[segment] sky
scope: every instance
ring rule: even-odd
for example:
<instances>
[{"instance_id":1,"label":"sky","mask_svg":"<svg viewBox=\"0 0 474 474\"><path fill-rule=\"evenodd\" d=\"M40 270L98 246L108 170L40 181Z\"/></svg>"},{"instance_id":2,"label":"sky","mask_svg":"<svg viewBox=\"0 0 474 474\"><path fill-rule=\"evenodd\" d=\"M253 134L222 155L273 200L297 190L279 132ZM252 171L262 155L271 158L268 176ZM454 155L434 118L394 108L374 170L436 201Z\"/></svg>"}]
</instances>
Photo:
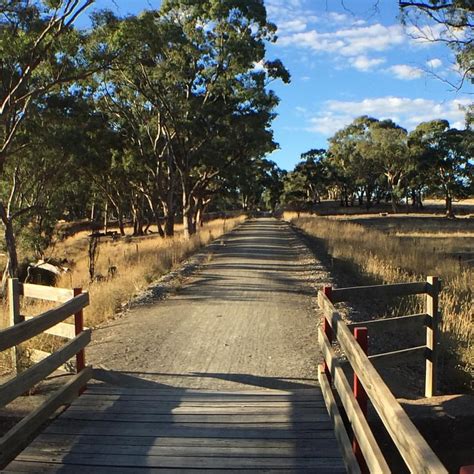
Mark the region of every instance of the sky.
<instances>
[{"instance_id":1,"label":"sky","mask_svg":"<svg viewBox=\"0 0 474 474\"><path fill-rule=\"evenodd\" d=\"M459 78L453 55L448 47L439 42L427 41L443 34L439 28L419 30L412 25L402 26L396 0L285 0L265 0L269 20L277 25L277 42L268 46L267 59L281 59L292 75L291 83L287 85L275 82L270 85L280 98L276 119L273 123L274 137L280 148L268 157L284 169L291 170L300 159L301 154L313 148L328 148L327 139L360 115L367 115L380 119L389 118L411 131L419 122L440 118L447 119L452 127L464 128L464 112L459 108L473 102L474 88L466 82L459 91L451 84L458 84ZM92 8L108 8L121 15L138 13L144 9L159 8L160 0L97 0ZM88 19L82 18L77 26L85 26Z\"/></svg>"}]
</instances>

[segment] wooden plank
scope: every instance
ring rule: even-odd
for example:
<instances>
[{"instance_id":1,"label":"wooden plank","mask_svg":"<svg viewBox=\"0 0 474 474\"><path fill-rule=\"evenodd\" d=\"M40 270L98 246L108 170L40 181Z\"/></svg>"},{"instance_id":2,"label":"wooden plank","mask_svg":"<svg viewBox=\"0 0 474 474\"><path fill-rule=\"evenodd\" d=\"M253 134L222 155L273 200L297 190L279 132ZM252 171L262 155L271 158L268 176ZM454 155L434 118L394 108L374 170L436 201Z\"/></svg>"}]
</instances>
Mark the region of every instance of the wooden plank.
<instances>
[{"instance_id":1,"label":"wooden plank","mask_svg":"<svg viewBox=\"0 0 474 474\"><path fill-rule=\"evenodd\" d=\"M386 367L391 366L397 363L405 361L411 361L415 358L420 356L424 356L427 350L426 346L418 346L415 347L384 353L369 356L369 360L378 368Z\"/></svg>"},{"instance_id":2,"label":"wooden plank","mask_svg":"<svg viewBox=\"0 0 474 474\"><path fill-rule=\"evenodd\" d=\"M71 339L75 337L75 328L74 324L65 323L61 322L50 328L44 331L46 333L55 336L64 338ZM29 320L39 316L25 316L25 320Z\"/></svg>"},{"instance_id":3,"label":"wooden plank","mask_svg":"<svg viewBox=\"0 0 474 474\"><path fill-rule=\"evenodd\" d=\"M428 317L427 313L421 313L419 314L415 314L396 317L375 319L373 320L356 322L347 324L348 328L352 330L358 327L367 327L371 335L375 331L387 331L412 330L425 325Z\"/></svg>"},{"instance_id":4,"label":"wooden plank","mask_svg":"<svg viewBox=\"0 0 474 474\"><path fill-rule=\"evenodd\" d=\"M426 297L426 311L430 319L430 323L426 329L426 345L429 351L429 357L426 357L425 368L425 397L431 397L436 394L437 378L436 379L437 369L437 346L439 318L438 297L440 289L440 283L437 277L429 276L427 279L427 284L429 287L429 291Z\"/></svg>"},{"instance_id":5,"label":"wooden plank","mask_svg":"<svg viewBox=\"0 0 474 474\"><path fill-rule=\"evenodd\" d=\"M47 311L41 315L26 321L20 323L12 327L0 331L0 351L2 351L30 339L55 325L75 313L89 304L89 297L88 293L84 293L54 309Z\"/></svg>"},{"instance_id":6,"label":"wooden plank","mask_svg":"<svg viewBox=\"0 0 474 474\"><path fill-rule=\"evenodd\" d=\"M328 411L334 425L335 435L338 441L343 460L348 473L355 474L362 473L353 452L351 442L347 433L341 416L334 397L332 391L331 387L323 368L320 367L318 372L319 380Z\"/></svg>"},{"instance_id":7,"label":"wooden plank","mask_svg":"<svg viewBox=\"0 0 474 474\"><path fill-rule=\"evenodd\" d=\"M391 472L376 441L368 423L354 395L351 387L339 363L336 355L326 335L319 329L318 334L320 346L332 377L335 386L345 410L353 431L358 441L359 445L370 471L383 474Z\"/></svg>"},{"instance_id":8,"label":"wooden plank","mask_svg":"<svg viewBox=\"0 0 474 474\"><path fill-rule=\"evenodd\" d=\"M84 347L90 342L91 336L91 331L85 331L76 338L71 341L58 351L52 354L48 357L0 386L0 406L1 408L29 390L36 384L43 380L47 376L75 355L77 351Z\"/></svg>"},{"instance_id":9,"label":"wooden plank","mask_svg":"<svg viewBox=\"0 0 474 474\"><path fill-rule=\"evenodd\" d=\"M321 389L317 385L315 388L301 389L291 391L271 389L253 390L238 390L226 391L201 389L175 388L133 388L117 386L100 383L91 383L88 387L88 392L108 393L135 394L137 395L145 393L149 394L176 395L205 395L221 397L229 396L234 397L256 396L264 398L268 396L286 396L291 397L302 396L322 398Z\"/></svg>"},{"instance_id":10,"label":"wooden plank","mask_svg":"<svg viewBox=\"0 0 474 474\"><path fill-rule=\"evenodd\" d=\"M262 397L249 395L244 396L235 395L221 396L217 393L213 396L209 395L190 395L183 393L180 395L168 395L156 393L131 394L126 392L120 393L121 392L106 394L108 393L100 394L92 391L88 389L85 395L90 399L95 398L105 400L154 400L166 402L180 402L227 403L233 402L244 403L251 402L264 404L281 402L290 403L318 403L322 401L322 395L317 398L300 396L296 395L292 397L282 395L268 396Z\"/></svg>"},{"instance_id":11,"label":"wooden plank","mask_svg":"<svg viewBox=\"0 0 474 474\"><path fill-rule=\"evenodd\" d=\"M183 448L188 447L205 448L203 447L228 448L238 448L244 450L250 448L260 448L264 449L271 448L276 448L284 450L294 449L295 445L295 439L279 439L255 438L251 439L243 438L219 438L205 437L197 438L175 437L159 436L161 437L147 436L121 436L115 433L109 433L105 435L84 435L52 434L44 432L37 437L35 441L41 445L56 445L61 446L85 444L102 445L112 446L116 445L139 446L144 446L150 449L154 447L178 447ZM333 436L325 438L313 439L306 441L300 439L296 442L298 446L313 445L330 447L337 446L336 439Z\"/></svg>"},{"instance_id":12,"label":"wooden plank","mask_svg":"<svg viewBox=\"0 0 474 474\"><path fill-rule=\"evenodd\" d=\"M77 454L70 452L63 457L59 456L55 458L49 459L45 456L22 456L23 461L55 461L66 464L79 464L85 466L112 466L143 468L168 468L191 469L218 469L223 470L235 468L246 469L311 469L320 472L346 472L341 458L289 458L278 457L266 458L233 458L229 456L221 457L183 457L140 455L127 455L115 454L111 455L103 454Z\"/></svg>"},{"instance_id":13,"label":"wooden plank","mask_svg":"<svg viewBox=\"0 0 474 474\"><path fill-rule=\"evenodd\" d=\"M325 406L323 402L266 402L264 403L252 401L248 402L236 401L222 402L224 401L212 401L208 402L199 400L195 401L185 400L178 401L158 400L152 397L140 398L135 398L115 396L109 397L100 397L88 395L81 398L76 402L77 406L97 406L102 405L115 406L119 408L123 405L126 406L134 406L138 405L146 408L153 407L161 409L170 410L177 407L182 408L198 408L211 410L217 408L235 410L235 409L260 408L264 410L279 409L285 408L290 410L311 409L317 409Z\"/></svg>"},{"instance_id":14,"label":"wooden plank","mask_svg":"<svg viewBox=\"0 0 474 474\"><path fill-rule=\"evenodd\" d=\"M291 447L284 448L280 447L230 446L223 447L209 446L164 446L128 445L125 441L120 445L89 444L81 443L73 446L65 443L55 444L47 444L35 442L24 450L16 459L21 460L27 460L29 456L52 458L63 460L68 453L81 454L97 454L142 456L147 455L153 456L212 457L218 457L229 456L235 458L265 458L269 457L292 458L318 457L329 458L341 458L339 447L335 441L322 439L304 444L293 443Z\"/></svg>"},{"instance_id":15,"label":"wooden plank","mask_svg":"<svg viewBox=\"0 0 474 474\"><path fill-rule=\"evenodd\" d=\"M148 423L176 423L221 424L251 424L276 423L306 425L310 426L320 422L326 422L328 419L327 413L283 414L257 414L253 413L249 414L202 414L198 413L190 414L179 414L173 413L161 414L139 413L128 413L118 412L110 413L106 411L70 410L63 414L62 419L68 419L98 421L114 421L119 422L126 421Z\"/></svg>"},{"instance_id":16,"label":"wooden plank","mask_svg":"<svg viewBox=\"0 0 474 474\"><path fill-rule=\"evenodd\" d=\"M265 426L261 424L255 426L239 425L228 428L213 424L207 427L180 424L172 425L158 425L127 422L86 422L75 420L64 420L60 418L45 429L45 433L59 434L101 435L106 436L111 433L118 434L122 436L160 436L186 438L199 438L203 437L214 438L240 438L295 439L309 439L334 438L331 421L319 423L317 427L310 428L294 429L291 424L274 424Z\"/></svg>"},{"instance_id":17,"label":"wooden plank","mask_svg":"<svg viewBox=\"0 0 474 474\"><path fill-rule=\"evenodd\" d=\"M140 468L138 471L136 467L111 467L88 465L86 469L83 465L62 464L58 463L15 461L8 466L8 470L3 472L23 472L39 474L54 474L58 473L79 474L84 474L85 471L88 474L137 474L137 472L145 474L156 472L156 469L146 468ZM257 470L260 473L275 474L285 472L294 472L307 473L307 470L283 469L265 469L261 468ZM225 468L225 474L236 474L255 473L256 471L252 469L237 469ZM330 468L318 468L318 474L340 474L345 473L345 470ZM159 468L160 474L168 474L189 473L189 470L179 470L175 468L168 469L166 468ZM194 474L209 474L209 469L193 469L190 471Z\"/></svg>"},{"instance_id":18,"label":"wooden plank","mask_svg":"<svg viewBox=\"0 0 474 474\"><path fill-rule=\"evenodd\" d=\"M61 405L70 402L71 398L75 397L81 387L83 387L92 376L92 369L88 367L80 373L75 376L58 391L49 398L39 407L23 419L4 435L0 440L0 466L4 466L8 462L22 449L29 438Z\"/></svg>"},{"instance_id":19,"label":"wooden plank","mask_svg":"<svg viewBox=\"0 0 474 474\"><path fill-rule=\"evenodd\" d=\"M333 303L344 301L349 301L355 298L364 298L379 299L425 293L427 292L427 286L425 282L415 282L411 283L404 283L368 286L363 286L343 288L332 288L331 299Z\"/></svg>"},{"instance_id":20,"label":"wooden plank","mask_svg":"<svg viewBox=\"0 0 474 474\"><path fill-rule=\"evenodd\" d=\"M180 406L172 405L164 406L161 404L142 402L135 403L131 402L109 402L111 403L89 404L81 404L75 403L68 409L72 412L81 412L85 411L97 413L97 412L118 413L137 413L154 415L163 414L173 414L177 415L181 414L220 415L234 415L238 414L247 415L270 415L274 414L283 415L294 415L298 416L327 413L324 406L312 407L302 407L296 408L290 405L285 407L235 406L228 407L224 405L215 407L199 406Z\"/></svg>"},{"instance_id":21,"label":"wooden plank","mask_svg":"<svg viewBox=\"0 0 474 474\"><path fill-rule=\"evenodd\" d=\"M343 350L352 366L359 377L373 405L407 465L413 471L419 473L447 473L447 471L413 424L386 385L358 344L338 312L332 312L328 320Z\"/></svg>"},{"instance_id":22,"label":"wooden plank","mask_svg":"<svg viewBox=\"0 0 474 474\"><path fill-rule=\"evenodd\" d=\"M49 286L25 283L21 283L20 286L20 294L26 297L50 301L59 302L65 302L73 298L73 290L71 289L58 288Z\"/></svg>"}]
</instances>

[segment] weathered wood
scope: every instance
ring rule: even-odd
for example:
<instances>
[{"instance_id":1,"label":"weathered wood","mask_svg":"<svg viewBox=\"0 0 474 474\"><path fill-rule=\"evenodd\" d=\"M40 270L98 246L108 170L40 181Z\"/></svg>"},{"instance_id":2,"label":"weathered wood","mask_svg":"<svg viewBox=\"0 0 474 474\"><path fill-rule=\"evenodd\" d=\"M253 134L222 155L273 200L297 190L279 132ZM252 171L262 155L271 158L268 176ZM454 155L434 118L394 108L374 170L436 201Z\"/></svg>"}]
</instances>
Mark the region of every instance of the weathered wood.
<instances>
[{"instance_id":1,"label":"weathered wood","mask_svg":"<svg viewBox=\"0 0 474 474\"><path fill-rule=\"evenodd\" d=\"M334 384L345 410L353 431L359 443L362 453L371 472L383 474L391 472L386 462L364 415L354 395L351 387L339 363L336 355L329 341L323 332L320 329L318 333L319 342L323 355L327 363L334 382Z\"/></svg>"},{"instance_id":2,"label":"weathered wood","mask_svg":"<svg viewBox=\"0 0 474 474\"><path fill-rule=\"evenodd\" d=\"M125 437L115 433L109 433L105 435L84 435L52 434L44 432L35 439L35 443L46 446L55 445L75 446L80 444L105 445L112 446L116 445L139 446L143 446L150 449L154 447L175 447L184 448L188 447L199 448L238 448L244 450L250 448L260 448L264 449L275 448L285 450L296 449L295 440L291 439L243 438L216 438L206 437L204 432L202 437L195 438L183 437L174 437L162 436L158 437L148 436L129 436ZM327 438L311 439L307 441L297 440L298 446L314 445L319 446L338 447L336 439L332 436Z\"/></svg>"},{"instance_id":3,"label":"weathered wood","mask_svg":"<svg viewBox=\"0 0 474 474\"><path fill-rule=\"evenodd\" d=\"M39 407L30 414L24 418L3 436L0 440L0 466L4 466L8 462L22 449L29 438L60 406L71 401L81 387L83 387L92 376L92 370L88 368L74 377L58 391L49 398Z\"/></svg>"},{"instance_id":4,"label":"weathered wood","mask_svg":"<svg viewBox=\"0 0 474 474\"><path fill-rule=\"evenodd\" d=\"M113 433L118 433L122 436L160 436L190 438L200 438L204 436L211 438L234 438L257 439L261 438L272 439L307 439L334 438L331 421L320 423L315 427L311 428L293 429L292 424L273 424L270 428L261 423L253 426L235 425L231 427L224 427L213 424L202 426L197 426L181 424L173 425L158 425L128 422L87 422L75 420L64 420L60 418L45 429L45 433L61 434L99 435L104 436Z\"/></svg>"},{"instance_id":5,"label":"weathered wood","mask_svg":"<svg viewBox=\"0 0 474 474\"><path fill-rule=\"evenodd\" d=\"M327 410L332 420L334 427L336 439L338 440L344 463L348 473L357 474L361 472L361 471L352 450L352 446L335 400L332 391L330 384L325 373L324 367L320 367L318 373L318 378L324 398L326 402Z\"/></svg>"},{"instance_id":6,"label":"weathered wood","mask_svg":"<svg viewBox=\"0 0 474 474\"><path fill-rule=\"evenodd\" d=\"M388 318L381 318L367 321L355 322L347 324L348 328L351 330L358 327L367 327L372 335L374 331L397 331L401 329L406 330L412 330L426 325L428 315L425 313L418 313L420 314L415 314L396 317Z\"/></svg>"},{"instance_id":7,"label":"weathered wood","mask_svg":"<svg viewBox=\"0 0 474 474\"><path fill-rule=\"evenodd\" d=\"M242 469L310 469L322 472L341 473L345 472L344 466L341 460L336 458L311 458L307 457L295 458L282 458L278 457L266 458L250 458L214 457L183 457L139 455L131 456L116 454L111 455L103 454L91 454L86 456L70 452L62 460L59 456L58 461L67 464L80 464L84 466L114 466L142 468L168 468L191 469L215 469L224 470L238 467ZM34 456L22 455L23 461L29 460L43 462L48 460L47 456Z\"/></svg>"},{"instance_id":8,"label":"weathered wood","mask_svg":"<svg viewBox=\"0 0 474 474\"><path fill-rule=\"evenodd\" d=\"M20 314L20 286L18 278L9 278L8 281L7 295L8 303L8 313L9 317L8 326L12 327L22 322L23 318ZM13 345L10 352L11 364L12 369L17 373L20 372L21 368L19 364L20 355L16 346L17 345Z\"/></svg>"},{"instance_id":9,"label":"weathered wood","mask_svg":"<svg viewBox=\"0 0 474 474\"><path fill-rule=\"evenodd\" d=\"M0 386L0 407L4 406L16 398L29 390L34 386L76 354L78 350L84 347L90 342L91 335L89 330L71 341L58 351L54 353L47 358L18 375Z\"/></svg>"},{"instance_id":10,"label":"weathered wood","mask_svg":"<svg viewBox=\"0 0 474 474\"><path fill-rule=\"evenodd\" d=\"M89 294L84 293L54 309L47 311L41 315L26 321L20 323L7 329L0 331L0 351L2 351L30 339L35 336L52 327L78 311L88 305L89 301Z\"/></svg>"},{"instance_id":11,"label":"weathered wood","mask_svg":"<svg viewBox=\"0 0 474 474\"><path fill-rule=\"evenodd\" d=\"M267 423L274 423L306 425L310 427L320 422L327 421L327 413L322 413L316 414L312 413L298 414L273 414L269 413L263 414L258 414L254 413L248 414L202 414L198 413L190 414L177 414L127 413L121 412L109 413L106 409L101 411L93 410L69 410L63 414L62 419L68 419L98 421L134 422L151 423L172 423L176 424L185 423L212 424L243 425L248 424L253 425Z\"/></svg>"},{"instance_id":12,"label":"weathered wood","mask_svg":"<svg viewBox=\"0 0 474 474\"><path fill-rule=\"evenodd\" d=\"M155 472L156 471L144 468L118 466L99 466L88 463L86 468L84 465L65 464L46 462L36 462L16 461L8 466L9 472L26 472L31 473L34 469L35 474L54 474L58 473L79 474L84 474L85 471L88 474L137 474L137 471L145 473ZM302 474L317 472L319 474L341 474L346 472L344 466L337 468L332 466L320 467L309 469L294 469L288 468L285 472L298 472ZM236 463L233 468L225 468L225 474L242 474L256 471L248 469L247 470L235 468ZM165 468L159 467L160 474L175 474L178 472L188 472L188 470L183 470L175 468ZM257 472L269 474L281 474L286 469L270 469L259 467ZM192 468L192 474L209 474L209 468Z\"/></svg>"},{"instance_id":13,"label":"weathered wood","mask_svg":"<svg viewBox=\"0 0 474 474\"><path fill-rule=\"evenodd\" d=\"M246 390L224 391L177 388L134 388L115 386L100 383L93 383L88 386L88 393L117 393L131 395L138 395L142 394L166 396L176 396L178 397L183 395L204 397L205 396L217 398L232 397L232 398L239 397L258 397L262 399L269 397L308 398L322 399L321 391L317 388L300 389L293 391L271 389L263 390Z\"/></svg>"},{"instance_id":14,"label":"weathered wood","mask_svg":"<svg viewBox=\"0 0 474 474\"><path fill-rule=\"evenodd\" d=\"M49 286L33 284L23 283L20 286L20 294L26 297L50 301L59 302L65 302L73 298L73 289L58 288Z\"/></svg>"},{"instance_id":15,"label":"weathered wood","mask_svg":"<svg viewBox=\"0 0 474 474\"><path fill-rule=\"evenodd\" d=\"M112 455L117 454L133 456L139 455L162 456L173 456L192 457L196 456L217 457L227 456L235 458L258 458L277 457L282 458L309 457L340 458L341 454L337 443L333 440L323 439L297 445L295 443L287 447L238 446L214 446L210 445L202 446L163 446L135 445L127 445L125 438L121 444L106 445L106 444L82 443L71 445L58 439L53 443L45 443L35 440L33 444L25 449L17 458L17 460L26 460L28 456L49 456L59 460L72 451L76 454L105 454Z\"/></svg>"},{"instance_id":16,"label":"weathered wood","mask_svg":"<svg viewBox=\"0 0 474 474\"><path fill-rule=\"evenodd\" d=\"M415 427L366 356L356 342L354 337L345 324L338 312L331 312L328 319L346 356L359 377L373 405L410 470L419 473L448 473L444 467ZM326 298L320 291L319 298Z\"/></svg>"},{"instance_id":17,"label":"weathered wood","mask_svg":"<svg viewBox=\"0 0 474 474\"><path fill-rule=\"evenodd\" d=\"M429 290L426 299L426 311L432 323L426 327L426 346L429 350L428 357L426 358L425 379L425 397L431 397L436 394L437 386L437 346L439 318L438 297L440 289L440 283L437 277L429 276L427 279L427 283Z\"/></svg>"},{"instance_id":18,"label":"weathered wood","mask_svg":"<svg viewBox=\"0 0 474 474\"><path fill-rule=\"evenodd\" d=\"M411 361L415 357L420 356L425 354L427 350L426 346L419 346L385 353L383 353L369 356L369 360L378 368L391 366L397 363L405 361Z\"/></svg>"},{"instance_id":19,"label":"weathered wood","mask_svg":"<svg viewBox=\"0 0 474 474\"><path fill-rule=\"evenodd\" d=\"M44 331L47 334L68 339L72 339L76 336L75 332L75 328L73 324L65 323L61 322L50 328ZM25 316L25 320L30 320L39 316Z\"/></svg>"},{"instance_id":20,"label":"weathered wood","mask_svg":"<svg viewBox=\"0 0 474 474\"><path fill-rule=\"evenodd\" d=\"M264 406L253 404L251 407L246 404L228 406L226 404L215 406L204 404L199 406L187 405L165 404L153 402L103 402L99 401L92 403L76 403L69 408L69 411L80 411L101 412L105 410L108 413L123 413L164 414L210 414L223 415L246 414L264 415L265 414L296 415L317 414L326 413L326 409L324 403L317 406L312 405L310 406L296 407L289 404L278 406Z\"/></svg>"},{"instance_id":21,"label":"weathered wood","mask_svg":"<svg viewBox=\"0 0 474 474\"><path fill-rule=\"evenodd\" d=\"M344 301L349 301L354 298L365 298L378 299L402 296L426 293L427 291L427 284L424 282L415 282L411 283L404 283L381 285L340 288L342 289L333 288L331 299L333 303Z\"/></svg>"},{"instance_id":22,"label":"weathered wood","mask_svg":"<svg viewBox=\"0 0 474 474\"><path fill-rule=\"evenodd\" d=\"M31 349L27 352L29 352L29 360L35 364L36 364L42 361L51 355L51 353L44 351L35 349ZM66 363L58 367L58 370L62 370L66 372L72 372L73 365L69 362Z\"/></svg>"}]
</instances>

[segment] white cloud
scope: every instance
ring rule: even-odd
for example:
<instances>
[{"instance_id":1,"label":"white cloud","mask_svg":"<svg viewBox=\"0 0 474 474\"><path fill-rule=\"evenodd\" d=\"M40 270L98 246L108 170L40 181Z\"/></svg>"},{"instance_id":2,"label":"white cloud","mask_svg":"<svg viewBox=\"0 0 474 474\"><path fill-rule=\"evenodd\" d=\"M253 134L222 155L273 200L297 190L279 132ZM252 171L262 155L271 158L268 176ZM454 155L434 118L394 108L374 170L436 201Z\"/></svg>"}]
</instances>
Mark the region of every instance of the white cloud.
<instances>
[{"instance_id":1,"label":"white cloud","mask_svg":"<svg viewBox=\"0 0 474 474\"><path fill-rule=\"evenodd\" d=\"M377 23L369 26L359 26L337 30L333 32L320 32L314 28L308 31L297 32L290 34L282 35L277 42L282 46L294 46L309 49L316 52L336 53L343 56L349 56L366 55L371 52L381 52L401 44L408 40L402 28L398 25L385 26Z\"/></svg>"},{"instance_id":2,"label":"white cloud","mask_svg":"<svg viewBox=\"0 0 474 474\"><path fill-rule=\"evenodd\" d=\"M471 100L467 98L459 99L443 102L437 102L433 100L417 98L413 99L401 97L389 96L371 99L365 99L361 101L346 101L330 100L325 102L322 108L324 112L310 118L307 130L329 136L350 123L358 116L367 115L380 119L391 119L408 129L412 129L421 122L440 118L448 120L452 127L463 128L464 124L464 111L459 107L471 104Z\"/></svg>"},{"instance_id":3,"label":"white cloud","mask_svg":"<svg viewBox=\"0 0 474 474\"><path fill-rule=\"evenodd\" d=\"M357 70L365 72L373 70L377 66L387 61L383 58L375 58L371 59L364 55L360 55L350 59L350 64L356 68Z\"/></svg>"},{"instance_id":4,"label":"white cloud","mask_svg":"<svg viewBox=\"0 0 474 474\"><path fill-rule=\"evenodd\" d=\"M430 69L436 69L442 66L442 64L443 64L441 60L437 58L433 58L433 59L427 61L426 64Z\"/></svg>"},{"instance_id":5,"label":"white cloud","mask_svg":"<svg viewBox=\"0 0 474 474\"><path fill-rule=\"evenodd\" d=\"M423 71L419 68L404 64L397 64L399 65L394 65L389 68L388 67L388 71L394 74L396 78L403 80L412 80L420 78L423 74Z\"/></svg>"}]
</instances>

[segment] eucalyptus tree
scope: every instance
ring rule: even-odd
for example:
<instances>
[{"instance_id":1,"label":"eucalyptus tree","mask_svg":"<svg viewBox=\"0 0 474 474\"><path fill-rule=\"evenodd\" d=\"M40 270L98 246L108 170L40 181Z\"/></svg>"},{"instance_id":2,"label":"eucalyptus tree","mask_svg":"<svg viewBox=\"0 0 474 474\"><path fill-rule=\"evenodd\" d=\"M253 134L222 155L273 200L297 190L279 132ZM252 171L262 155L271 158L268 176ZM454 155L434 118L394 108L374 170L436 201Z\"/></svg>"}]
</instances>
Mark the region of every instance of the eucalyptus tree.
<instances>
[{"instance_id":1,"label":"eucalyptus tree","mask_svg":"<svg viewBox=\"0 0 474 474\"><path fill-rule=\"evenodd\" d=\"M474 132L468 129L464 130L451 129L447 120L432 120L434 121L420 123L410 135L410 144L417 153L419 160L423 162L429 173L430 178L428 183L432 191L441 193L444 197L447 217L454 217L453 200L457 198L467 197L472 190L474 166L472 160L474 153Z\"/></svg>"},{"instance_id":2,"label":"eucalyptus tree","mask_svg":"<svg viewBox=\"0 0 474 474\"><path fill-rule=\"evenodd\" d=\"M329 141L329 169L328 173L341 190L341 201L347 205L350 197L353 193L357 193L359 197L359 203L362 203L364 194L365 194L367 208L371 206L373 194L378 184L382 168L377 163L377 157L373 154L374 145L372 134L372 127L378 123L377 119L365 115L357 118L350 124L337 132Z\"/></svg>"},{"instance_id":3,"label":"eucalyptus tree","mask_svg":"<svg viewBox=\"0 0 474 474\"><path fill-rule=\"evenodd\" d=\"M54 89L81 78L87 77L92 71L88 58L95 54L84 45L85 35L74 29L73 25L78 16L92 4L92 0L66 0L44 1L16 0L0 3L0 51L1 55L0 68L1 73L0 90L0 177L2 177L7 166L14 166L14 162L29 145L26 135L19 136L20 129L29 116L29 110L33 104ZM18 260L11 211L8 201L2 200L0 204L0 219L4 227L8 259L5 274L12 276L17 274Z\"/></svg>"},{"instance_id":4,"label":"eucalyptus tree","mask_svg":"<svg viewBox=\"0 0 474 474\"><path fill-rule=\"evenodd\" d=\"M276 79L289 80L289 75L279 60L265 61L265 43L275 40L276 27L268 22L263 0L221 2L217 0L196 1L182 0L164 0L156 21L166 33L167 41L163 43L162 53L166 59L161 65L160 96L172 152L181 183L183 220L185 236L195 231L193 221L194 195L201 192L203 187L219 175L221 169L242 158L248 160L248 150L244 153L238 148L244 148L254 135L266 130L272 118L271 110L276 106L278 100L274 93L267 88L268 82ZM226 154L215 153L215 143L219 136L227 138ZM256 122L259 128L250 130L247 123ZM237 128L239 142L232 137ZM228 150L232 144L234 151Z\"/></svg>"}]
</instances>

